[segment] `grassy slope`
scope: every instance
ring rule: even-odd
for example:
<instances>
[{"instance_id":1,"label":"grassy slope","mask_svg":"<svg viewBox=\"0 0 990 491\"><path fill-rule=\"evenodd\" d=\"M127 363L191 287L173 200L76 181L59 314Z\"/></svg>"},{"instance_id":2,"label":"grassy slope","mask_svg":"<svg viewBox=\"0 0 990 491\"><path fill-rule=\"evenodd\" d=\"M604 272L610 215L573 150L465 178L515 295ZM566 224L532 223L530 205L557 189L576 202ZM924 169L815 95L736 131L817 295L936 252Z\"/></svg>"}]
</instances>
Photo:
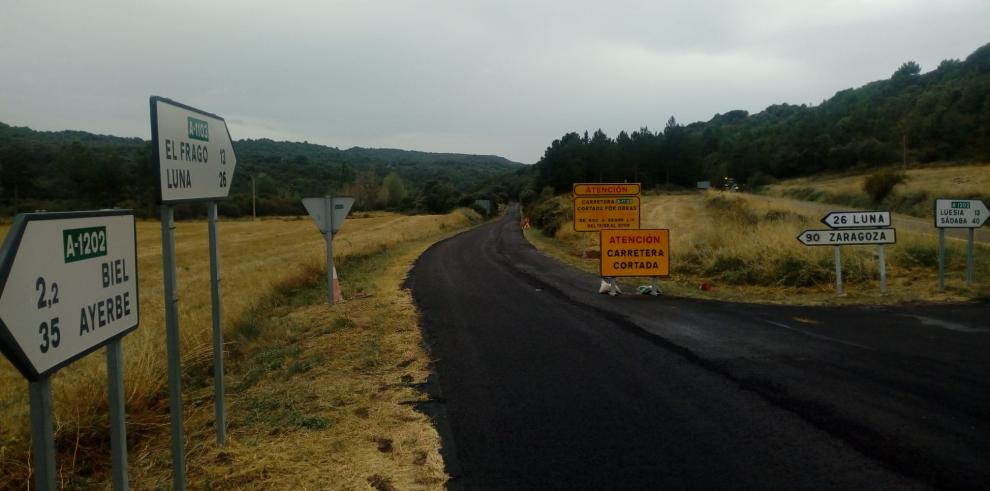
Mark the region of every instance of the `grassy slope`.
<instances>
[{"instance_id":1,"label":"grassy slope","mask_svg":"<svg viewBox=\"0 0 990 491\"><path fill-rule=\"evenodd\" d=\"M800 231L809 228L824 228L814 212L789 206L791 201L769 197L711 192L673 195L643 196L642 228L669 228L671 232L671 278L660 283L666 293L675 295L752 302L798 304L837 303L890 303L924 301L959 301L990 296L990 248L980 247L977 252L976 282L972 290L963 289L964 248L957 242L949 242L947 292L936 293L936 243L932 235L904 231L898 233L898 243L886 247L889 294L880 297L876 246L843 246L843 271L847 296L840 298L835 297L833 248L803 246L795 239ZM568 221L552 240L532 229L526 235L538 248L572 265L593 273L598 273L599 259L581 259L583 249L597 249L597 233L576 233ZM646 284L646 279L627 279L625 285ZM714 290L701 292L699 285L709 283Z\"/></svg>"},{"instance_id":2,"label":"grassy slope","mask_svg":"<svg viewBox=\"0 0 990 491\"><path fill-rule=\"evenodd\" d=\"M990 200L990 162L981 164L915 168L906 170L907 181L897 186L892 194L878 208L872 204L863 189L863 182L868 174L830 176L824 175L787 180L766 187L764 194L859 207L863 209L882 209L922 217L930 217L933 199L947 197Z\"/></svg>"},{"instance_id":3,"label":"grassy slope","mask_svg":"<svg viewBox=\"0 0 990 491\"><path fill-rule=\"evenodd\" d=\"M377 214L349 219L335 242L335 256L346 294L359 288L372 296L330 308L323 305L323 240L308 219L223 222L220 227L226 339L228 352L230 445L220 450L212 441L212 408L207 247L205 222L182 222L177 231L185 409L191 482L230 488L259 487L341 487L367 486L377 473L381 481L434 486L445 481L435 433L426 418L396 401L420 398L411 385L425 380L427 360L420 347L415 313L408 295L398 290L402 274L415 257L432 242L477 220L473 213L456 212L445 216L405 216ZM159 224L147 221L138 225L142 326L124 340L132 480L144 487L169 486L169 464ZM108 474L103 356L90 356L62 370L54 378L59 475L65 487L101 487ZM29 477L26 384L5 360L0 365L0 467L7 486L19 487Z\"/></svg>"}]
</instances>

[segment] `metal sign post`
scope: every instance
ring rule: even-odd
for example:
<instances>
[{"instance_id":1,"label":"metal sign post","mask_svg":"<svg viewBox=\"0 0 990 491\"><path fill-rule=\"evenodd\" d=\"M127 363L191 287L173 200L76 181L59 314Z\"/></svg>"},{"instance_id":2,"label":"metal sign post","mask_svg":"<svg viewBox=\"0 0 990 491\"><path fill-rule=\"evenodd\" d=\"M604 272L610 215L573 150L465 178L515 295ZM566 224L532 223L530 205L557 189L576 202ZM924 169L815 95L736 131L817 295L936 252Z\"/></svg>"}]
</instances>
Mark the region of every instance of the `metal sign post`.
<instances>
[{"instance_id":1,"label":"metal sign post","mask_svg":"<svg viewBox=\"0 0 990 491\"><path fill-rule=\"evenodd\" d=\"M221 301L217 222L218 218L218 206L216 200L211 200L208 205L209 239L209 246L211 273L212 326L213 334L213 362L215 397L215 431L218 444L223 445L225 441L225 411L224 360L222 320L222 305Z\"/></svg>"},{"instance_id":2,"label":"metal sign post","mask_svg":"<svg viewBox=\"0 0 990 491\"><path fill-rule=\"evenodd\" d=\"M59 369L103 346L107 348L113 486L115 490L127 489L127 468L122 365L121 338L138 326L138 287L136 241L134 214L128 210L22 214L17 216L0 251L0 349L29 382L34 480L36 489L52 490L56 488L50 376Z\"/></svg>"},{"instance_id":3,"label":"metal sign post","mask_svg":"<svg viewBox=\"0 0 990 491\"><path fill-rule=\"evenodd\" d=\"M837 296L844 296L842 276L841 255L841 249L838 245L834 247L834 258L836 274L836 288Z\"/></svg>"},{"instance_id":4,"label":"metal sign post","mask_svg":"<svg viewBox=\"0 0 990 491\"><path fill-rule=\"evenodd\" d=\"M32 443L32 461L35 487L39 490L52 491L57 489L55 476L56 472L54 442L54 435L52 418L53 408L51 385L50 377L46 376L36 381L29 381L30 412Z\"/></svg>"},{"instance_id":5,"label":"metal sign post","mask_svg":"<svg viewBox=\"0 0 990 491\"><path fill-rule=\"evenodd\" d=\"M887 292L887 278L886 274L885 253L885 246L881 244L878 247L878 256L880 279L880 291L881 295L885 295Z\"/></svg>"},{"instance_id":6,"label":"metal sign post","mask_svg":"<svg viewBox=\"0 0 990 491\"><path fill-rule=\"evenodd\" d=\"M306 198L302 200L304 207L313 219L326 242L328 303L332 306L335 302L333 275L334 277L333 250L333 237L340 229L354 203L354 197L337 197L327 196L322 198Z\"/></svg>"},{"instance_id":7,"label":"metal sign post","mask_svg":"<svg viewBox=\"0 0 990 491\"><path fill-rule=\"evenodd\" d=\"M834 257L836 276L836 288L837 296L844 296L840 245L862 245L873 244L878 245L878 257L880 281L880 295L887 294L887 283L885 253L884 245L896 243L896 229L888 228L891 223L890 213L885 211L844 211L840 212L829 212L820 220L832 230L804 230L796 237L802 244L809 246L834 246Z\"/></svg>"},{"instance_id":8,"label":"metal sign post","mask_svg":"<svg viewBox=\"0 0 990 491\"><path fill-rule=\"evenodd\" d=\"M967 258L966 267L967 268L966 275L966 287L971 289L974 275L974 229L970 228L968 231Z\"/></svg>"},{"instance_id":9,"label":"metal sign post","mask_svg":"<svg viewBox=\"0 0 990 491\"><path fill-rule=\"evenodd\" d=\"M108 343L106 349L108 385L108 401L110 422L112 468L112 490L117 491L128 490L127 465L128 467L126 437L125 398L123 384L123 362L122 343L121 339L117 338Z\"/></svg>"},{"instance_id":10,"label":"metal sign post","mask_svg":"<svg viewBox=\"0 0 990 491\"><path fill-rule=\"evenodd\" d=\"M944 279L945 275L945 228L939 228L938 241L938 291L943 293L945 283Z\"/></svg>"},{"instance_id":11,"label":"metal sign post","mask_svg":"<svg viewBox=\"0 0 990 491\"><path fill-rule=\"evenodd\" d=\"M164 288L163 288L166 329L166 345L168 364L169 405L171 436L171 446L173 473L173 488L177 491L185 490L185 462L183 432L183 420L181 390L181 359L178 317L178 294L176 280L174 205L161 204L161 232Z\"/></svg>"},{"instance_id":12,"label":"metal sign post","mask_svg":"<svg viewBox=\"0 0 990 491\"><path fill-rule=\"evenodd\" d=\"M939 229L939 266L938 291L944 291L944 263L945 257L944 232L945 228L965 228L969 229L968 233L965 282L967 289L972 287L974 272L974 230L982 226L990 215L990 210L982 200L951 199L936 199L934 203L934 226Z\"/></svg>"},{"instance_id":13,"label":"metal sign post","mask_svg":"<svg viewBox=\"0 0 990 491\"><path fill-rule=\"evenodd\" d=\"M159 201L161 205L163 269L169 384L169 396L172 437L173 488L180 491L185 489L185 467L181 391L181 360L178 318L174 232L174 203L208 201L211 272L211 285L215 402L215 426L218 444L223 444L225 439L222 320L217 235L217 200L228 197L237 162L232 140L225 121L222 117L162 97L151 96L150 108L154 166L156 170Z\"/></svg>"},{"instance_id":14,"label":"metal sign post","mask_svg":"<svg viewBox=\"0 0 990 491\"><path fill-rule=\"evenodd\" d=\"M327 303L333 306L333 218L333 214L330 209L333 204L333 196L328 196L323 201L323 208L324 212L323 219L327 221L325 226L326 230L324 238L327 243Z\"/></svg>"}]
</instances>

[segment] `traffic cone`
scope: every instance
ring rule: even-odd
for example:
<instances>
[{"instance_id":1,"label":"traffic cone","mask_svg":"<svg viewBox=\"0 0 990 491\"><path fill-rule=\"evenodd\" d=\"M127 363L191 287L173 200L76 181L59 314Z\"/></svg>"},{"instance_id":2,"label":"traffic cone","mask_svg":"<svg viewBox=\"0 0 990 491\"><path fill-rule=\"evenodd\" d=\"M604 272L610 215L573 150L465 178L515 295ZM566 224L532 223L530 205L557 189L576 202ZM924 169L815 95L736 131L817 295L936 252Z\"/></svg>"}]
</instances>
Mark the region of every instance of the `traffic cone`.
<instances>
[{"instance_id":1,"label":"traffic cone","mask_svg":"<svg viewBox=\"0 0 990 491\"><path fill-rule=\"evenodd\" d=\"M332 283L334 302L339 302L343 300L340 284L335 265L332 272Z\"/></svg>"}]
</instances>

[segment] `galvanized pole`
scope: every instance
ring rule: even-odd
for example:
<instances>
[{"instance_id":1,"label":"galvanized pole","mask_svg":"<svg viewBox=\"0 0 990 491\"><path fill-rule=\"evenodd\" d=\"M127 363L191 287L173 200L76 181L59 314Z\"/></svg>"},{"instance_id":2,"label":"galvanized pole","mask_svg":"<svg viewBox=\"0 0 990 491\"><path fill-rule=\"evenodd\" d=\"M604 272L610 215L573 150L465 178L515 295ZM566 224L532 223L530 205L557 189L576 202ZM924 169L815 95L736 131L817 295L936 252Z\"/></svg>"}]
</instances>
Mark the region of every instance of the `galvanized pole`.
<instances>
[{"instance_id":1,"label":"galvanized pole","mask_svg":"<svg viewBox=\"0 0 990 491\"><path fill-rule=\"evenodd\" d=\"M35 489L41 491L56 491L56 477L53 424L52 419L53 408L51 384L50 377L46 376L37 381L29 381L30 418L31 422L32 450L32 460Z\"/></svg>"},{"instance_id":2,"label":"galvanized pole","mask_svg":"<svg viewBox=\"0 0 990 491\"><path fill-rule=\"evenodd\" d=\"M256 196L255 177L253 176L251 177L252 189L252 214L253 220L257 220L256 207Z\"/></svg>"},{"instance_id":3,"label":"galvanized pole","mask_svg":"<svg viewBox=\"0 0 990 491\"><path fill-rule=\"evenodd\" d=\"M835 257L836 279L837 296L844 296L843 287L842 275L841 260L841 255L840 246L835 246L834 259Z\"/></svg>"},{"instance_id":4,"label":"galvanized pole","mask_svg":"<svg viewBox=\"0 0 990 491\"><path fill-rule=\"evenodd\" d=\"M332 195L324 197L325 219L324 217L326 248L326 253L328 293L328 303L334 306L333 278L332 280L334 266L333 261L333 247L332 243L333 235L332 229L333 225L332 216Z\"/></svg>"},{"instance_id":5,"label":"galvanized pole","mask_svg":"<svg viewBox=\"0 0 990 491\"><path fill-rule=\"evenodd\" d=\"M181 360L178 317L178 297L176 277L174 205L161 204L161 226L164 290L164 302L166 326L166 343L168 363L169 407L171 426L171 444L173 475L173 490L178 491L185 491L185 465L181 385Z\"/></svg>"},{"instance_id":6,"label":"galvanized pole","mask_svg":"<svg viewBox=\"0 0 990 491\"><path fill-rule=\"evenodd\" d=\"M125 491L129 488L128 477L128 466L126 432L125 403L123 380L123 366L122 339L118 338L109 342L106 347L108 387L108 394L112 463L112 490L117 491Z\"/></svg>"},{"instance_id":7,"label":"galvanized pole","mask_svg":"<svg viewBox=\"0 0 990 491\"><path fill-rule=\"evenodd\" d=\"M945 228L939 228L938 247L938 292L944 292L944 281L945 259Z\"/></svg>"},{"instance_id":8,"label":"galvanized pole","mask_svg":"<svg viewBox=\"0 0 990 491\"><path fill-rule=\"evenodd\" d=\"M967 260L966 281L966 287L971 289L974 277L974 240L975 228L968 228Z\"/></svg>"},{"instance_id":9,"label":"galvanized pole","mask_svg":"<svg viewBox=\"0 0 990 491\"><path fill-rule=\"evenodd\" d=\"M885 259L885 248L883 244L878 246L879 252L879 262L880 284L880 291L881 295L885 295L887 292L887 281Z\"/></svg>"},{"instance_id":10,"label":"galvanized pole","mask_svg":"<svg viewBox=\"0 0 990 491\"><path fill-rule=\"evenodd\" d=\"M210 201L208 213L209 217L209 247L211 267L212 326L213 330L213 358L215 401L215 428L217 443L222 446L225 442L225 404L223 335L222 326L222 308L221 301L217 225L218 217L218 206L216 201Z\"/></svg>"}]
</instances>

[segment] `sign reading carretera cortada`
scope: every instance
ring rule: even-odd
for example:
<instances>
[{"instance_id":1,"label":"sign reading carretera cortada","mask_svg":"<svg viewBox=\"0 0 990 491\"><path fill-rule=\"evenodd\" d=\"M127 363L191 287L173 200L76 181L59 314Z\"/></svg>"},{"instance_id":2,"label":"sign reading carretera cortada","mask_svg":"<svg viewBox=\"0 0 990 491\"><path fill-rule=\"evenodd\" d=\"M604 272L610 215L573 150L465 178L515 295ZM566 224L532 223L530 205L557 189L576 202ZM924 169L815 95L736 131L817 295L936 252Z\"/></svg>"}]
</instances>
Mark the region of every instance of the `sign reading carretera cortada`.
<instances>
[{"instance_id":1,"label":"sign reading carretera cortada","mask_svg":"<svg viewBox=\"0 0 990 491\"><path fill-rule=\"evenodd\" d=\"M164 203L199 200L210 200L227 197L237 163L231 139L224 119L216 115L164 98L154 96L150 97L152 141L155 148L154 157L158 177L160 201Z\"/></svg>"},{"instance_id":2,"label":"sign reading carretera cortada","mask_svg":"<svg viewBox=\"0 0 990 491\"><path fill-rule=\"evenodd\" d=\"M138 287L134 214L125 210L49 213L34 213L18 215L4 242L0 262L0 348L27 379L36 380L137 327L138 323Z\"/></svg>"},{"instance_id":3,"label":"sign reading carretera cortada","mask_svg":"<svg viewBox=\"0 0 990 491\"><path fill-rule=\"evenodd\" d=\"M605 229L600 231L601 257L600 262L601 276L606 277L634 276L645 277L669 277L669 229L661 229L613 230Z\"/></svg>"}]
</instances>

